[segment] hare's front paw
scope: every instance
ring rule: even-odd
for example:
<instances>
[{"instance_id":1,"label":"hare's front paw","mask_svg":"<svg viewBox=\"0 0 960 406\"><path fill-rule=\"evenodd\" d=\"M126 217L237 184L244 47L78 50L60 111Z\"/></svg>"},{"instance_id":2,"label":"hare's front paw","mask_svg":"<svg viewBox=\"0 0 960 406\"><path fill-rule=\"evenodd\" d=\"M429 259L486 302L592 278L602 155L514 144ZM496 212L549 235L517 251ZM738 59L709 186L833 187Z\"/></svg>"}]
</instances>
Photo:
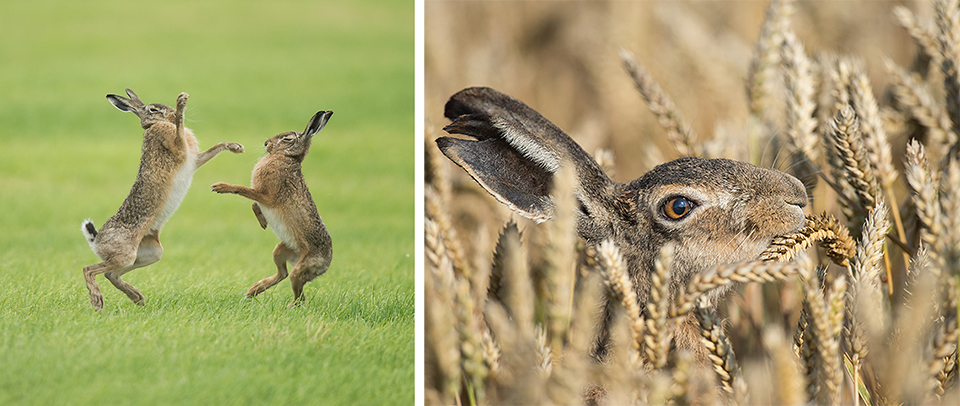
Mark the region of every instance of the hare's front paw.
<instances>
[{"instance_id":1,"label":"hare's front paw","mask_svg":"<svg viewBox=\"0 0 960 406\"><path fill-rule=\"evenodd\" d=\"M227 146L228 150L235 154L238 153L242 153L244 152L244 148L241 144L237 143L228 143Z\"/></svg>"},{"instance_id":2,"label":"hare's front paw","mask_svg":"<svg viewBox=\"0 0 960 406\"><path fill-rule=\"evenodd\" d=\"M177 108L182 110L184 108L189 97L188 93L183 92L181 93L180 93L177 99Z\"/></svg>"},{"instance_id":3,"label":"hare's front paw","mask_svg":"<svg viewBox=\"0 0 960 406\"><path fill-rule=\"evenodd\" d=\"M235 193L236 189L234 185L229 184L221 182L211 185L211 190L217 193Z\"/></svg>"}]
</instances>

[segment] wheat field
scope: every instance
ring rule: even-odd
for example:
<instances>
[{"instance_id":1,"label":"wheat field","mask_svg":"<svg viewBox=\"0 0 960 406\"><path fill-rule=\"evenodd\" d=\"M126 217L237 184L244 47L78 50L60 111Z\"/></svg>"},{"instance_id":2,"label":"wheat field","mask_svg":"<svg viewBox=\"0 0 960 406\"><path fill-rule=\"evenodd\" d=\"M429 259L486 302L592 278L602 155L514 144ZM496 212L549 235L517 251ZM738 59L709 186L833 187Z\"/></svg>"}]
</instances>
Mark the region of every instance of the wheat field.
<instances>
[{"instance_id":1,"label":"wheat field","mask_svg":"<svg viewBox=\"0 0 960 406\"><path fill-rule=\"evenodd\" d=\"M958 307L960 303L960 134L960 5L955 0L900 2L426 2L425 264L425 397L430 404L956 404L960 399L957 381ZM695 277L683 291L671 292L666 266L649 269L653 282L644 304L624 273L623 257L613 244L588 246L572 237L570 214L558 209L554 220L538 225L510 213L439 153L433 140L443 134L443 102L462 87L490 86L526 102L566 131L617 181L632 180L659 163L683 156L725 157L785 171L802 180L810 197L804 229L776 239L757 261L719 266ZM596 309L606 300L619 309L608 330L615 349L599 362L590 350L600 322ZM709 354L701 359L671 343L673 334L692 313ZM714 310L699 299L722 286L736 286ZM563 179L554 184L554 196L564 196Z\"/></svg>"}]
</instances>

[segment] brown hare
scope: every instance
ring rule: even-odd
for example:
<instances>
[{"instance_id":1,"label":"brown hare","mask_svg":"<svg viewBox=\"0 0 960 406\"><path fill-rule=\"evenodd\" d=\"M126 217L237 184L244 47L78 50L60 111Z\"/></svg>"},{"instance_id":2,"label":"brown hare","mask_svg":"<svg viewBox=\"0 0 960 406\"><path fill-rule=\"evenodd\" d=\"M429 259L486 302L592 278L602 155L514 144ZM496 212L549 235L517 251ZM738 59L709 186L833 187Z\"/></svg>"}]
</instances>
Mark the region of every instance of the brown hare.
<instances>
[{"instance_id":1,"label":"brown hare","mask_svg":"<svg viewBox=\"0 0 960 406\"><path fill-rule=\"evenodd\" d=\"M138 174L129 194L117 212L98 231L91 220L83 221L81 229L92 249L103 262L83 267L83 272L93 308L98 311L103 309L103 297L94 277L102 273L117 288L123 292L136 304L144 305L144 297L137 289L121 279L122 275L134 269L149 265L160 260L163 250L159 240L160 231L181 203L191 183L193 172L221 152L228 150L234 153L243 153L241 144L222 142L201 153L192 131L184 126L184 110L189 95L182 93L177 98L176 108L161 104L144 104L132 90L125 89L129 98L111 94L106 97L118 110L134 113L140 120L144 130L141 159Z\"/></svg>"},{"instance_id":2,"label":"brown hare","mask_svg":"<svg viewBox=\"0 0 960 406\"><path fill-rule=\"evenodd\" d=\"M326 272L332 259L332 241L319 214L302 174L301 165L310 148L312 137L322 129L332 115L333 111L320 111L313 116L302 133L292 131L279 134L269 139L264 143L267 153L256 165L252 173L251 188L224 183L213 184L211 188L214 192L238 194L254 201L253 210L262 228L270 227L281 241L272 252L277 269L277 273L254 284L247 293L247 297L252 298L280 282L288 276L287 263L294 264L289 274L294 295L292 306L304 301L303 288L305 284Z\"/></svg>"},{"instance_id":3,"label":"brown hare","mask_svg":"<svg viewBox=\"0 0 960 406\"><path fill-rule=\"evenodd\" d=\"M661 249L668 241L675 244L671 290L675 295L698 273L716 265L756 259L774 237L796 231L804 225L803 207L808 203L805 189L799 180L781 172L727 159L681 158L656 167L638 179L625 183L617 183L608 178L596 162L559 128L522 102L489 88L467 88L453 95L445 105L445 116L453 121L443 129L449 133L467 135L476 140L443 137L436 140L441 152L462 168L490 194L520 215L541 222L553 217L553 205L550 194L553 174L563 165L571 165L576 171L577 227L579 236L593 246L609 238L617 245L625 258L640 304L646 303L651 283L650 276ZM698 346L699 340L695 335L685 338L678 332L678 345Z\"/></svg>"}]
</instances>

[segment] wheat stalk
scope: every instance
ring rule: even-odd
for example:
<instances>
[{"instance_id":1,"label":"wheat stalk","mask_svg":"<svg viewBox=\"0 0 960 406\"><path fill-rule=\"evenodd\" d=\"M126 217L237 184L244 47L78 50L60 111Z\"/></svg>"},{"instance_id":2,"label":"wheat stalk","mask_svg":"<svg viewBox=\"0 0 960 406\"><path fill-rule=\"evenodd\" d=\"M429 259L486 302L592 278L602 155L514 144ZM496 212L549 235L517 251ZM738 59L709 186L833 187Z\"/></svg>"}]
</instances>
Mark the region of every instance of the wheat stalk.
<instances>
[{"instance_id":1,"label":"wheat stalk","mask_svg":"<svg viewBox=\"0 0 960 406\"><path fill-rule=\"evenodd\" d=\"M732 345L717 320L716 312L708 305L701 303L694 312L701 328L701 342L708 348L708 356L720 381L721 389L730 395L734 395L734 378L740 374L740 369L732 349Z\"/></svg>"},{"instance_id":2,"label":"wheat stalk","mask_svg":"<svg viewBox=\"0 0 960 406\"><path fill-rule=\"evenodd\" d=\"M656 116L659 123L667 132L667 138L672 141L680 156L699 156L700 152L697 142L697 138L689 125L685 123L671 98L664 92L646 69L638 63L632 54L621 48L620 55L623 65L634 81L637 88L646 102L651 112Z\"/></svg>"},{"instance_id":3,"label":"wheat stalk","mask_svg":"<svg viewBox=\"0 0 960 406\"><path fill-rule=\"evenodd\" d=\"M814 118L816 107L814 100L814 80L811 70L811 64L804 52L803 46L793 32L787 31L782 34L784 38L781 49L784 74L787 92L787 134L793 145L811 161L816 161L820 155L816 149L818 138L816 134L817 122Z\"/></svg>"},{"instance_id":4,"label":"wheat stalk","mask_svg":"<svg viewBox=\"0 0 960 406\"><path fill-rule=\"evenodd\" d=\"M799 271L800 267L794 263L784 262L754 261L745 263L722 265L714 267L703 273L695 275L691 280L686 289L680 293L675 301L675 305L671 316L675 318L688 314L694 307L697 300L703 295L715 289L728 286L735 283L752 282L770 282L776 280L783 280Z\"/></svg>"},{"instance_id":5,"label":"wheat stalk","mask_svg":"<svg viewBox=\"0 0 960 406\"><path fill-rule=\"evenodd\" d=\"M612 240L606 240L598 246L596 253L597 264L596 269L607 288L610 298L619 302L622 306L630 328L631 336L631 348L633 352L631 362L639 365L641 361L641 346L644 341L644 321L641 316L641 311L637 299L636 292L627 271L627 266L617 247Z\"/></svg>"},{"instance_id":6,"label":"wheat stalk","mask_svg":"<svg viewBox=\"0 0 960 406\"><path fill-rule=\"evenodd\" d=\"M436 395L442 403L449 404L459 391L461 374L460 365L460 352L456 330L448 327L456 324L456 318L447 304L453 301L452 293L454 286L453 268L444 246L439 226L428 217L425 221L425 254L427 272L425 272L425 343L430 351L424 356L433 362L426 362L426 373L434 377L433 381L438 383Z\"/></svg>"},{"instance_id":7,"label":"wheat stalk","mask_svg":"<svg viewBox=\"0 0 960 406\"><path fill-rule=\"evenodd\" d=\"M829 258L839 265L846 266L848 260L853 254L854 242L846 228L837 221L835 217L826 213L820 215L806 218L804 227L796 232L774 238L770 246L759 255L759 259L763 261L778 261L783 262L788 261L811 246L816 242L825 249Z\"/></svg>"},{"instance_id":8,"label":"wheat stalk","mask_svg":"<svg viewBox=\"0 0 960 406\"><path fill-rule=\"evenodd\" d=\"M747 75L747 92L751 115L761 120L765 114L763 112L769 108L770 102L771 87L781 55L778 49L783 40L783 25L793 10L793 0L773 0L767 8L759 36L755 44Z\"/></svg>"},{"instance_id":9,"label":"wheat stalk","mask_svg":"<svg viewBox=\"0 0 960 406\"><path fill-rule=\"evenodd\" d=\"M670 297L671 273L674 256L674 248L672 244L667 244L661 250L661 255L655 262L654 271L651 276L651 287L648 301L644 309L646 326L644 333L645 353L647 361L656 369L663 368L666 364L670 341L675 325L668 316L670 312Z\"/></svg>"},{"instance_id":10,"label":"wheat stalk","mask_svg":"<svg viewBox=\"0 0 960 406\"><path fill-rule=\"evenodd\" d=\"M911 75L888 59L884 59L885 65L893 80L894 91L898 101L904 108L908 109L912 116L928 129L927 141L929 145L933 145L938 148L951 145L951 120L926 88L922 85Z\"/></svg>"},{"instance_id":11,"label":"wheat stalk","mask_svg":"<svg viewBox=\"0 0 960 406\"><path fill-rule=\"evenodd\" d=\"M915 14L907 8L902 6L896 6L893 10L899 24L906 29L911 36L923 50L929 58L940 58L939 46L936 37L936 33L932 27L925 26L918 21Z\"/></svg>"}]
</instances>

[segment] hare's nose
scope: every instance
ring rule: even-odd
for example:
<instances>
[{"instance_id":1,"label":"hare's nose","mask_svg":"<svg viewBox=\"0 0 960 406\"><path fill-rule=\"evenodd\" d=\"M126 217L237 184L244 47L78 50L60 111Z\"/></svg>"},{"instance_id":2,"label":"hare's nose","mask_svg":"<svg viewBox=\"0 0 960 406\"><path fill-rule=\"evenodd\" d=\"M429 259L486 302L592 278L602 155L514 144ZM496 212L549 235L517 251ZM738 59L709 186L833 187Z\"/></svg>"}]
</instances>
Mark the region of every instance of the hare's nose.
<instances>
[{"instance_id":1,"label":"hare's nose","mask_svg":"<svg viewBox=\"0 0 960 406\"><path fill-rule=\"evenodd\" d=\"M785 174L786 181L787 180L783 196L784 202L790 205L794 205L803 208L808 204L808 198L804 184L794 177Z\"/></svg>"},{"instance_id":2,"label":"hare's nose","mask_svg":"<svg viewBox=\"0 0 960 406\"><path fill-rule=\"evenodd\" d=\"M808 204L807 197L805 193L801 195L795 195L789 196L784 198L784 200L787 204L797 206L800 208L804 208Z\"/></svg>"}]
</instances>

